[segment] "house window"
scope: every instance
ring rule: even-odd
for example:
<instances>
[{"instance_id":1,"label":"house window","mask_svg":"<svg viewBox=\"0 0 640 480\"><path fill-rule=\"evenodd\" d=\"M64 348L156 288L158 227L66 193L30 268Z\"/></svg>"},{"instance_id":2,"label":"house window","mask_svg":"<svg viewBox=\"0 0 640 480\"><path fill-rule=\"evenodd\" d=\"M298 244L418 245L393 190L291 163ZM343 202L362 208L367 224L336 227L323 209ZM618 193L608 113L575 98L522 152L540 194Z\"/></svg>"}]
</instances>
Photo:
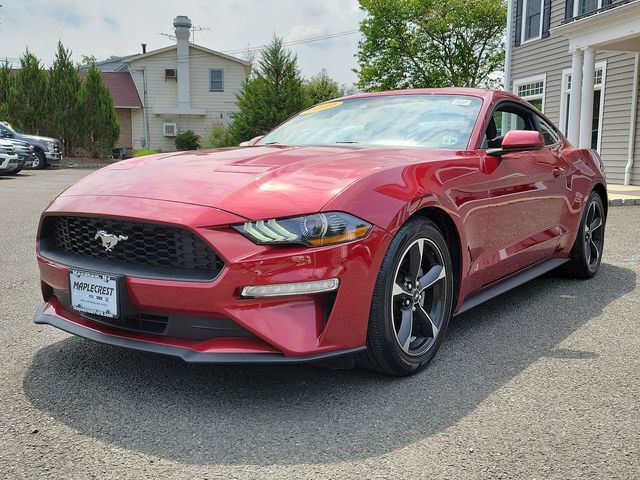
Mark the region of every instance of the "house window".
<instances>
[{"instance_id":1,"label":"house window","mask_svg":"<svg viewBox=\"0 0 640 480\"><path fill-rule=\"evenodd\" d=\"M574 11L574 16L578 16L587 14L601 8L603 4L603 0L579 0L575 2Z\"/></svg>"},{"instance_id":2,"label":"house window","mask_svg":"<svg viewBox=\"0 0 640 480\"><path fill-rule=\"evenodd\" d=\"M523 17L522 42L524 42L541 38L542 28L542 21L543 17L542 13L543 7L543 0L524 0L523 9L524 14Z\"/></svg>"},{"instance_id":3,"label":"house window","mask_svg":"<svg viewBox=\"0 0 640 480\"><path fill-rule=\"evenodd\" d=\"M220 92L224 91L224 70L220 69L210 69L210 91L215 92Z\"/></svg>"},{"instance_id":4,"label":"house window","mask_svg":"<svg viewBox=\"0 0 640 480\"><path fill-rule=\"evenodd\" d=\"M602 131L602 124L604 101L604 88L606 72L606 62L598 62L594 72L594 89L593 112L591 143L591 148L600 151ZM571 88L572 82L571 69L564 69L562 77L562 89L560 123L562 131L566 135L568 131L569 114L568 116L571 94Z\"/></svg>"},{"instance_id":5,"label":"house window","mask_svg":"<svg viewBox=\"0 0 640 480\"><path fill-rule=\"evenodd\" d=\"M542 112L544 108L545 87L546 79L546 75L534 77L518 80L514 80L514 89L517 95L526 100L537 109Z\"/></svg>"}]
</instances>

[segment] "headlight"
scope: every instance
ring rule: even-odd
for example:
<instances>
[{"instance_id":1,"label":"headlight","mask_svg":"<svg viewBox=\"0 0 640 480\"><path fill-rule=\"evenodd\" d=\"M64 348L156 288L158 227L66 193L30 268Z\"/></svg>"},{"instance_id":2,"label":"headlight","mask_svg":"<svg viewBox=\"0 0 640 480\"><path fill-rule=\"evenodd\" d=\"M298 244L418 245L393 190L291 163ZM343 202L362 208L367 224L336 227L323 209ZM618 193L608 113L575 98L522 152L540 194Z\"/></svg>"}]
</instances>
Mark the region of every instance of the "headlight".
<instances>
[{"instance_id":1,"label":"headlight","mask_svg":"<svg viewBox=\"0 0 640 480\"><path fill-rule=\"evenodd\" d=\"M48 151L53 151L55 146L55 142L45 142L45 145Z\"/></svg>"},{"instance_id":2,"label":"headlight","mask_svg":"<svg viewBox=\"0 0 640 480\"><path fill-rule=\"evenodd\" d=\"M232 227L254 242L260 244L301 244L313 247L338 244L366 237L371 228L370 224L354 216L340 212L328 212L291 218L262 220L253 222L248 222Z\"/></svg>"}]
</instances>

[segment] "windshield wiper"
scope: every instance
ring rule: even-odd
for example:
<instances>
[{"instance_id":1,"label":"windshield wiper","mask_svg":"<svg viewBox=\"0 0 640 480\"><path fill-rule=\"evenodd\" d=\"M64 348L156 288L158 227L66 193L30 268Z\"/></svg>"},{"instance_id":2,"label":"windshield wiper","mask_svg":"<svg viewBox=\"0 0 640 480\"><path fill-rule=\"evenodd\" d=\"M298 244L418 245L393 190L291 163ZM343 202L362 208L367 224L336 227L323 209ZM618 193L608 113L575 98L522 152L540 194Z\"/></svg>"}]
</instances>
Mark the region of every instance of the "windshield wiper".
<instances>
[{"instance_id":1,"label":"windshield wiper","mask_svg":"<svg viewBox=\"0 0 640 480\"><path fill-rule=\"evenodd\" d=\"M337 141L334 143L339 144L358 144L361 142L355 141Z\"/></svg>"}]
</instances>

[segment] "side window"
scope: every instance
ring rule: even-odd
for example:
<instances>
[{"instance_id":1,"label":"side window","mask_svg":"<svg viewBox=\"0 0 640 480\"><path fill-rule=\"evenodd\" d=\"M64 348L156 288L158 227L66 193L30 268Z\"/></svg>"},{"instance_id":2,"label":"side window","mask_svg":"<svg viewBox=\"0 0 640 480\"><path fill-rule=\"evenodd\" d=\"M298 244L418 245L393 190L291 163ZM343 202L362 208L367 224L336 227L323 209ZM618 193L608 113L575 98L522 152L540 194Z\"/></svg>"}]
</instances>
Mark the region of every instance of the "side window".
<instances>
[{"instance_id":1,"label":"side window","mask_svg":"<svg viewBox=\"0 0 640 480\"><path fill-rule=\"evenodd\" d=\"M560 137L554 127L553 128L550 124L540 117L537 117L540 132L543 136L546 145L552 145L560 141Z\"/></svg>"},{"instance_id":2,"label":"side window","mask_svg":"<svg viewBox=\"0 0 640 480\"><path fill-rule=\"evenodd\" d=\"M519 113L515 113L498 109L493 114L493 119L496 125L496 130L497 136L502 137L510 130L527 130L527 121L525 117Z\"/></svg>"},{"instance_id":3,"label":"side window","mask_svg":"<svg viewBox=\"0 0 640 480\"><path fill-rule=\"evenodd\" d=\"M485 134L487 148L500 148L502 145L502 141L507 132L511 130L534 130L532 119L524 110L507 104L499 107L493 112Z\"/></svg>"},{"instance_id":4,"label":"side window","mask_svg":"<svg viewBox=\"0 0 640 480\"><path fill-rule=\"evenodd\" d=\"M214 92L224 92L224 70L220 69L210 69L209 74L210 72L210 86L209 91Z\"/></svg>"}]
</instances>

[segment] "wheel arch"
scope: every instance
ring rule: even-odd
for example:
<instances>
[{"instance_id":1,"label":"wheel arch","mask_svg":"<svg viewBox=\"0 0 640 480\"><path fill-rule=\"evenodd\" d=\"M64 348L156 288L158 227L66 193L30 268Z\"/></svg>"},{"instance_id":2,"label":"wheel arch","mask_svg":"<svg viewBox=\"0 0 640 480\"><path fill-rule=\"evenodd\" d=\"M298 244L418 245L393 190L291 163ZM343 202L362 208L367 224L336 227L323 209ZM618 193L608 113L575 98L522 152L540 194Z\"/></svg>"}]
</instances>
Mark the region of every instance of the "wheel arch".
<instances>
[{"instance_id":1,"label":"wheel arch","mask_svg":"<svg viewBox=\"0 0 640 480\"><path fill-rule=\"evenodd\" d=\"M605 218L605 220L608 214L608 197L606 187L601 183L596 183L593 188L593 192L594 191L599 194L602 199L604 208Z\"/></svg>"},{"instance_id":2,"label":"wheel arch","mask_svg":"<svg viewBox=\"0 0 640 480\"><path fill-rule=\"evenodd\" d=\"M454 278L454 288L453 309L456 307L461 286L462 270L462 247L461 238L453 218L444 210L436 206L427 206L413 213L407 220L418 217L428 218L436 224L444 236L448 246L449 246Z\"/></svg>"}]
</instances>

